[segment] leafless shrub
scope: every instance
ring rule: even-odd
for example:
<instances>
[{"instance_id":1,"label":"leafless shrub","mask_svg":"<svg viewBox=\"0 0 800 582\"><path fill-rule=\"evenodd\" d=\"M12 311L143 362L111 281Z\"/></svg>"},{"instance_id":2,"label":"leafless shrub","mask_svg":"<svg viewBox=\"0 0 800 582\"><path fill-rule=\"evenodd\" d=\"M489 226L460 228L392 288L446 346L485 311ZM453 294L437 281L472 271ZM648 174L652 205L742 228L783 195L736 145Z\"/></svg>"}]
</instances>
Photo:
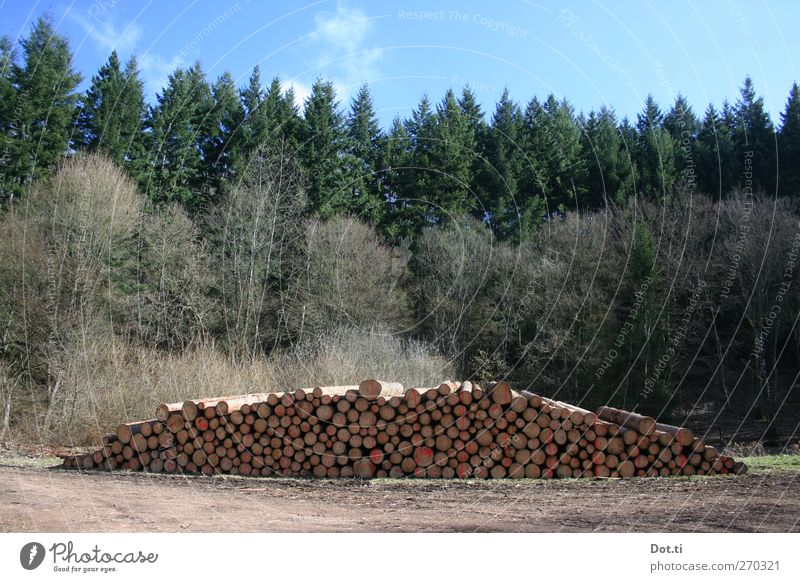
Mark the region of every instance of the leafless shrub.
<instances>
[{"instance_id":1,"label":"leafless shrub","mask_svg":"<svg viewBox=\"0 0 800 582\"><path fill-rule=\"evenodd\" d=\"M73 335L80 335L104 317L113 301L112 273L120 253L127 248L139 216L141 201L132 181L108 159L99 155L77 156L65 162L48 181L34 184L24 203L5 217L0 226L4 243L0 249L0 320L7 324L1 340L5 359L35 381L46 386L48 400L59 387L59 371L53 367Z\"/></svg>"},{"instance_id":2,"label":"leafless shrub","mask_svg":"<svg viewBox=\"0 0 800 582\"><path fill-rule=\"evenodd\" d=\"M289 348L275 353L270 359L279 389L328 385L352 385L370 377L379 377L401 382L406 386L430 386L453 376L454 371L449 363L435 352L431 346L418 341L406 340L379 329L345 328L330 331L313 338L309 338Z\"/></svg>"},{"instance_id":3,"label":"leafless shrub","mask_svg":"<svg viewBox=\"0 0 800 582\"><path fill-rule=\"evenodd\" d=\"M75 337L66 350L61 352L58 364L60 371L60 386L50 405L51 414L37 417L32 410L16 411L16 432L30 441L74 446L98 442L102 435L113 430L121 422L152 417L158 404L165 402L178 402L191 398L272 391L274 384L271 366L263 359L232 364L230 358L210 344L203 344L178 352L163 352L125 342L111 334L96 331L83 338Z\"/></svg>"},{"instance_id":4,"label":"leafless shrub","mask_svg":"<svg viewBox=\"0 0 800 582\"><path fill-rule=\"evenodd\" d=\"M603 213L585 216L570 213L564 219L547 225L523 248L517 285L525 289L527 297L521 301L516 317L520 320L517 326L526 330L519 366L529 379L558 392L559 398L581 400L587 387L583 383L584 375L593 373L605 355L602 335L597 335L601 325L612 326L615 316L613 307L621 270L619 256L613 251L611 230L608 216Z\"/></svg>"},{"instance_id":5,"label":"leafless shrub","mask_svg":"<svg viewBox=\"0 0 800 582\"><path fill-rule=\"evenodd\" d=\"M294 340L318 336L341 327L371 328L375 325L397 330L408 319L409 309L406 295L398 284L405 268L405 262L393 255L391 249L383 243L372 227L352 218L337 217L323 223L313 220L307 223L303 245L292 258L289 291L284 298L285 324Z\"/></svg>"},{"instance_id":6,"label":"leafless shrub","mask_svg":"<svg viewBox=\"0 0 800 582\"><path fill-rule=\"evenodd\" d=\"M275 333L270 333L271 313L269 307L276 302L279 284L281 259L289 244L301 236L302 223L299 217L303 207L304 187L299 170L289 154L289 148L284 145L273 149L261 149L255 153L241 181L228 195L222 204L211 213L210 229L217 245L220 281L219 286L224 306L224 327L228 345L235 355L253 358L268 351L273 346L267 345Z\"/></svg>"},{"instance_id":7,"label":"leafless shrub","mask_svg":"<svg viewBox=\"0 0 800 582\"><path fill-rule=\"evenodd\" d=\"M136 292L128 294L124 305L125 311L120 318L126 321L125 329L128 334L138 338L146 344L162 348L184 348L204 340L216 323L218 308L210 293L214 283L211 257L207 243L201 240L196 226L181 208L172 206L145 217L141 229L137 262L137 277Z\"/></svg>"},{"instance_id":8,"label":"leafless shrub","mask_svg":"<svg viewBox=\"0 0 800 582\"><path fill-rule=\"evenodd\" d=\"M457 365L458 370L466 373L470 353L478 347L476 343L483 333L492 307L486 300L493 285L493 261L495 249L490 230L481 222L471 219L451 223L443 228L430 228L423 231L416 242L412 263L416 278L415 297L418 308L419 331L423 331L434 345Z\"/></svg>"},{"instance_id":9,"label":"leafless shrub","mask_svg":"<svg viewBox=\"0 0 800 582\"><path fill-rule=\"evenodd\" d=\"M723 453L737 458L743 457L760 456L764 456L770 454L765 448L761 442L754 442L744 443L738 442L736 443L731 443L726 446Z\"/></svg>"},{"instance_id":10,"label":"leafless shrub","mask_svg":"<svg viewBox=\"0 0 800 582\"><path fill-rule=\"evenodd\" d=\"M365 378L375 376L404 382L408 385L431 385L453 375L447 361L433 353L430 347L420 342L404 340L386 333L351 328L338 330L275 353L268 358L245 359L238 364L211 343L205 343L180 351L161 351L127 342L101 329L95 329L83 336L74 335L55 363L59 370L59 385L47 409L34 407L11 409L11 436L30 442L76 446L99 442L102 435L114 429L121 422L152 417L156 406L163 402L178 402L191 398L285 390L319 385L356 384ZM5 383L0 404L8 402L5 398L13 386Z\"/></svg>"},{"instance_id":11,"label":"leafless shrub","mask_svg":"<svg viewBox=\"0 0 800 582\"><path fill-rule=\"evenodd\" d=\"M141 209L141 198L133 181L108 158L100 154L72 157L64 162L49 181L39 183L33 187L28 197L30 208L28 218L40 228L42 234L53 245L58 245L83 265L91 262L107 263L114 252L118 251L134 232Z\"/></svg>"},{"instance_id":12,"label":"leafless shrub","mask_svg":"<svg viewBox=\"0 0 800 582\"><path fill-rule=\"evenodd\" d=\"M15 398L15 394L20 386L19 378L15 376L6 363L0 361L0 444L4 443L5 438L9 431L11 419L12 407Z\"/></svg>"}]
</instances>

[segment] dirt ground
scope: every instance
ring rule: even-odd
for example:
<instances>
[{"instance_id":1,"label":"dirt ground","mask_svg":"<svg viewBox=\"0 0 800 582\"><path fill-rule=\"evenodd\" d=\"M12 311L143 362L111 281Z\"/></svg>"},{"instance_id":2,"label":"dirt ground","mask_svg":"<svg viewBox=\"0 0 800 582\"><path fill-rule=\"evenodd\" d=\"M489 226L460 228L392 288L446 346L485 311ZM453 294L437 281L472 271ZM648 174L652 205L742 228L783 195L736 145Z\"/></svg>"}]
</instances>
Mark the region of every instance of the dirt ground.
<instances>
[{"instance_id":1,"label":"dirt ground","mask_svg":"<svg viewBox=\"0 0 800 582\"><path fill-rule=\"evenodd\" d=\"M397 481L309 480L187 477L162 475L85 473L48 468L41 463L16 466L0 463L0 532L514 532L673 531L704 532L800 532L800 473L774 470L734 477L583 481Z\"/></svg>"}]
</instances>

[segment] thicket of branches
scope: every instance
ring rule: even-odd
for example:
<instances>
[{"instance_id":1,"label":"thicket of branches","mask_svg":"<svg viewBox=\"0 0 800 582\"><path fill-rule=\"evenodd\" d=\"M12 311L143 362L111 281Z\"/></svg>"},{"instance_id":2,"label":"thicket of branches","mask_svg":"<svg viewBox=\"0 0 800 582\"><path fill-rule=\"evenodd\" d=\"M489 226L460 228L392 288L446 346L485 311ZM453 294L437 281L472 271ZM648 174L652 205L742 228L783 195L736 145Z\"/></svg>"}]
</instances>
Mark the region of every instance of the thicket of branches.
<instances>
[{"instance_id":1,"label":"thicket of branches","mask_svg":"<svg viewBox=\"0 0 800 582\"><path fill-rule=\"evenodd\" d=\"M779 129L774 127L748 78L736 103L708 109L700 120L681 96L665 114L650 97L634 124L608 109L577 115L567 101L532 99L523 110L505 92L488 122L468 87L433 106L425 96L411 116L381 131L366 86L355 96L347 115L340 110L331 82L318 81L302 111L276 78L265 91L257 69L241 91L227 74L209 85L199 64L175 72L152 106L146 106L134 58L123 67L115 53L94 77L87 93L79 94L67 43L44 18L18 47L0 42L0 383L4 435L23 412L36 418L35 437L83 440L100 433L102 423L148 412L156 401L217 392L347 382L380 373L417 385L451 376L484 380L505 377L537 391L590 406L609 402L665 417L702 407L767 419L796 406L800 353L796 272L800 244L800 92L793 85ZM77 426L97 426L92 434L76 431Z\"/></svg>"}]
</instances>

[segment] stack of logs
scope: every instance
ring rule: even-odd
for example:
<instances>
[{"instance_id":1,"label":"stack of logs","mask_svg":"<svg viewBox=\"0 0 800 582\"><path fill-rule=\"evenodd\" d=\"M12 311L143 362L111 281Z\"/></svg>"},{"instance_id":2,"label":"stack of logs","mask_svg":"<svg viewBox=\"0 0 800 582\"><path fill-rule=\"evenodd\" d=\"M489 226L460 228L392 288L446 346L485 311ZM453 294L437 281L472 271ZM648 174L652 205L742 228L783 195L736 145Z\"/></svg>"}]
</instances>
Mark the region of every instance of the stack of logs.
<instances>
[{"instance_id":1,"label":"stack of logs","mask_svg":"<svg viewBox=\"0 0 800 582\"><path fill-rule=\"evenodd\" d=\"M657 423L653 418L604 406L595 413L525 391L515 392L507 382L490 383L485 390L473 383L444 382L437 387L404 389L401 384L368 379L357 386L318 387L313 389L196 400L158 406L155 419L123 424L105 438L103 448L92 453L67 457L63 465L71 468L146 471L156 473L234 474L252 476L374 477L461 478L619 478L744 473L746 466L706 445L686 428Z\"/></svg>"}]
</instances>

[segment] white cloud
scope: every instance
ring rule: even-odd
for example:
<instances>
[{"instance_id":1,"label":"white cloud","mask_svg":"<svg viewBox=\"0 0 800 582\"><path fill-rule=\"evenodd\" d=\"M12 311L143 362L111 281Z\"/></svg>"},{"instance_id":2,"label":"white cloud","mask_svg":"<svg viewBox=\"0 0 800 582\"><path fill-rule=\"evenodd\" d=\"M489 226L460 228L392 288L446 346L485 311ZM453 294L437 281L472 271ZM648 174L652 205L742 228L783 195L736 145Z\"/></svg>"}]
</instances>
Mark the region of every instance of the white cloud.
<instances>
[{"instance_id":1,"label":"white cloud","mask_svg":"<svg viewBox=\"0 0 800 582\"><path fill-rule=\"evenodd\" d=\"M312 37L316 45L320 47L316 60L321 76L333 78L340 99L345 100L362 83L379 76L379 63L384 55L381 48L368 45L374 28L374 17L370 17L361 9L349 7L339 1L335 12L322 12L315 15L315 29Z\"/></svg>"},{"instance_id":2,"label":"white cloud","mask_svg":"<svg viewBox=\"0 0 800 582\"><path fill-rule=\"evenodd\" d=\"M103 21L88 18L76 11L70 11L67 15L87 33L89 37L103 53L108 54L115 50L122 55L130 55L142 36L142 29L136 22L132 23L124 28L118 28L109 21Z\"/></svg>"},{"instance_id":3,"label":"white cloud","mask_svg":"<svg viewBox=\"0 0 800 582\"><path fill-rule=\"evenodd\" d=\"M144 82L146 94L150 97L154 97L156 93L161 93L163 88L167 85L169 76L174 71L185 64L178 55L169 60L156 53L148 52L137 58L142 81Z\"/></svg>"},{"instance_id":4,"label":"white cloud","mask_svg":"<svg viewBox=\"0 0 800 582\"><path fill-rule=\"evenodd\" d=\"M116 50L123 61L135 54L135 50L142 37L143 30L135 21L124 28L116 26L112 21L89 18L77 11L70 11L68 16L83 29L91 41L105 56ZM167 84L169 75L178 67L185 65L182 58L178 55L169 59L152 52L147 52L141 55L136 55L141 77L144 83L146 95L150 98L154 97Z\"/></svg>"},{"instance_id":5,"label":"white cloud","mask_svg":"<svg viewBox=\"0 0 800 582\"><path fill-rule=\"evenodd\" d=\"M307 100L311 93L311 87L295 79L291 79L282 83L284 92L290 89L294 90L294 99L295 103L299 108L301 112L304 110L306 100Z\"/></svg>"}]
</instances>

